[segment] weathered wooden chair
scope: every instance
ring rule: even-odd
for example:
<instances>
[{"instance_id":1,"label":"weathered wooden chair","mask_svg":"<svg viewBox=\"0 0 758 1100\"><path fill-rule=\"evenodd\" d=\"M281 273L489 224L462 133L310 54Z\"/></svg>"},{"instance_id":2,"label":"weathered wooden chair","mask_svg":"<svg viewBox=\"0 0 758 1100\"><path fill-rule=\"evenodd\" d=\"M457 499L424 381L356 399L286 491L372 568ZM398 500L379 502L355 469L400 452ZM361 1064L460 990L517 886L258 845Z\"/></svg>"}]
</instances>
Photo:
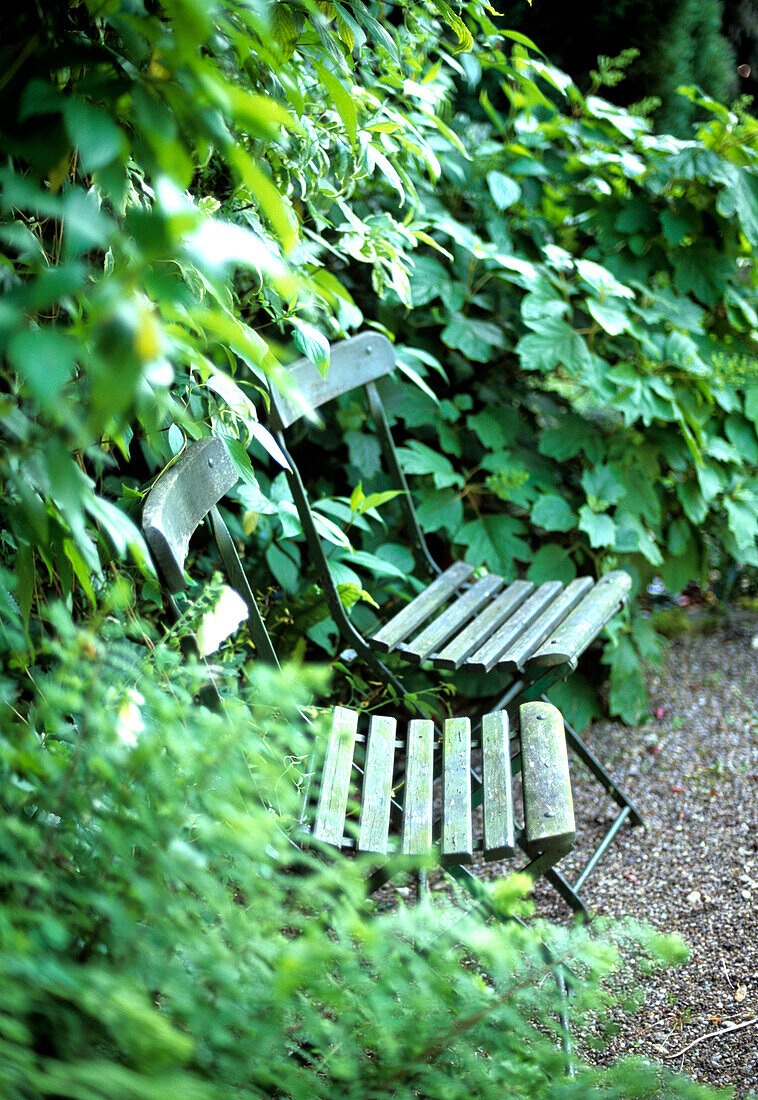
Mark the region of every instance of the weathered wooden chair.
<instances>
[{"instance_id":1,"label":"weathered wooden chair","mask_svg":"<svg viewBox=\"0 0 758 1100\"><path fill-rule=\"evenodd\" d=\"M413 719L399 732L395 716L372 716L365 723L362 712L342 707L333 708L331 731L318 767L310 765L310 795L305 801L300 839L374 854L380 864L389 869L408 863L408 857L438 858L481 900L482 895L464 869L480 850L490 860L512 855L520 844L530 858L524 870L534 876L548 871L572 846L575 832L570 777L561 715L553 705L534 700L520 707L520 754L522 766L523 827L517 820L511 764L511 734L507 712L500 710L485 715L481 723L482 814L476 814L477 798L472 788L472 738L469 718L447 719L438 740L432 720ZM160 476L148 495L143 510L142 527L164 587L167 610L172 621L182 616L174 596L186 586L184 567L191 537L207 515L228 582L244 601L250 633L260 659L276 665L278 661L232 539L216 505L239 479L223 440L213 437L191 444L186 453ZM435 756L441 780L437 821L434 810ZM393 799L393 788L403 787L402 806ZM378 873L371 885L386 881L388 873Z\"/></svg>"},{"instance_id":2,"label":"weathered wooden chair","mask_svg":"<svg viewBox=\"0 0 758 1100\"><path fill-rule=\"evenodd\" d=\"M393 370L395 359L391 343L379 333L365 333L333 346L326 378L305 358L288 367L288 389L271 394L271 425L291 465L288 480L318 578L333 619L344 641L402 693L402 684L381 658L392 651L411 663L427 662L434 668L447 670L464 669L505 674L511 679L504 694L487 705L490 710L514 709L525 701L543 698L546 689L575 670L579 658L625 601L632 583L623 571L610 572L596 581L586 576L565 584L552 580L537 586L521 579L509 584L495 574L474 577L474 567L460 560L443 570L435 563L423 535L375 382ZM383 450L386 467L400 496L416 561L430 578L425 590L389 616L370 636L359 631L345 609L308 498L307 490L285 435L310 409L315 410L360 387ZM585 909L578 893L625 821L641 825L641 817L629 799L569 725L565 730L569 745L618 806L618 812L573 886L554 868L547 871L548 878L576 911Z\"/></svg>"},{"instance_id":3,"label":"weathered wooden chair","mask_svg":"<svg viewBox=\"0 0 758 1100\"><path fill-rule=\"evenodd\" d=\"M561 715L554 706L534 701L520 707L523 809L523 828L517 824L514 804L508 716L503 710L483 717L482 751L484 774L483 829L476 829L471 783L471 726L467 718L447 720L440 740L430 720L410 720L405 736L398 738L396 718L371 715L367 733L358 732L365 716L353 709L334 707L325 752L315 749L308 770L301 820L293 842L370 852L391 871L436 859L462 884L478 909L501 920L508 919L493 906L485 889L466 866L479 848L491 859L515 853L518 844L531 856L524 870L534 876L546 871L571 848L575 833L570 777ZM183 615L174 597L186 587L185 562L192 535L207 515L227 580L244 602L249 630L260 660L275 665L279 663L231 536L216 505L239 480L223 440L213 437L191 444L183 456L159 477L144 502L142 525L162 583L168 618L177 623ZM572 1047L566 1007L567 983L575 977L543 947L546 969L554 975L558 994L557 1011L567 1074L573 1074ZM434 756L442 757L441 813L433 820ZM402 807L393 799L393 782L405 788ZM388 873L371 877L371 889L388 880ZM183 648L201 657L199 646L193 643ZM212 687L214 705L223 703Z\"/></svg>"}]
</instances>

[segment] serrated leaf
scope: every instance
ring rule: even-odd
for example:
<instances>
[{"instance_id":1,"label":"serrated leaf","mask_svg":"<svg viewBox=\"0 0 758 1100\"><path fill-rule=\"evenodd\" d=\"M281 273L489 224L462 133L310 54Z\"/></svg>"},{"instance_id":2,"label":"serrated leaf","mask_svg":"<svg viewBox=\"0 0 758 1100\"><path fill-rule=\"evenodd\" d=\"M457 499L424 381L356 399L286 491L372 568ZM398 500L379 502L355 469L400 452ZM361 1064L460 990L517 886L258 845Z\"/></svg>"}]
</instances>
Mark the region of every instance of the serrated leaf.
<instances>
[{"instance_id":1,"label":"serrated leaf","mask_svg":"<svg viewBox=\"0 0 758 1100\"><path fill-rule=\"evenodd\" d=\"M504 347L505 340L502 329L493 323L469 318L458 315L443 329L441 336L443 342L446 346L457 349L468 358L476 362L488 362L493 356L493 349Z\"/></svg>"},{"instance_id":2,"label":"serrated leaf","mask_svg":"<svg viewBox=\"0 0 758 1100\"><path fill-rule=\"evenodd\" d=\"M546 317L539 321L539 331L526 335L520 339L515 349L523 370L549 372L562 365L570 374L578 374L592 363L592 358L582 337L565 322L558 318Z\"/></svg>"},{"instance_id":3,"label":"serrated leaf","mask_svg":"<svg viewBox=\"0 0 758 1100\"><path fill-rule=\"evenodd\" d=\"M516 572L513 559L524 562L529 561L532 557L531 547L520 536L526 533L526 529L520 521L511 516L503 514L483 516L464 525L456 535L456 541L466 547L465 560L476 566L485 565L492 571L498 573L507 580L513 579Z\"/></svg>"}]
</instances>

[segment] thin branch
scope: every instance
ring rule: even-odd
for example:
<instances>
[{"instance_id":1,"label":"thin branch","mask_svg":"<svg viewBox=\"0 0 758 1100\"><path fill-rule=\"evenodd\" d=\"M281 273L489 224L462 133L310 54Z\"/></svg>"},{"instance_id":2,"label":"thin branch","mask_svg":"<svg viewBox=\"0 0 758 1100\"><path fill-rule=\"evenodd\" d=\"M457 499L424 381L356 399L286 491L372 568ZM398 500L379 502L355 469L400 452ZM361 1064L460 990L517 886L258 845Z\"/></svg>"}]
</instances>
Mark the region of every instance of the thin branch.
<instances>
[{"instance_id":1,"label":"thin branch","mask_svg":"<svg viewBox=\"0 0 758 1100\"><path fill-rule=\"evenodd\" d=\"M694 1040L686 1046L679 1050L670 1054L665 1054L664 1057L668 1059L673 1059L681 1056L698 1044L705 1040L717 1037L755 1025L758 1021L758 1015L749 1020L739 1024L731 1025L725 1028L705 1034Z\"/></svg>"}]
</instances>

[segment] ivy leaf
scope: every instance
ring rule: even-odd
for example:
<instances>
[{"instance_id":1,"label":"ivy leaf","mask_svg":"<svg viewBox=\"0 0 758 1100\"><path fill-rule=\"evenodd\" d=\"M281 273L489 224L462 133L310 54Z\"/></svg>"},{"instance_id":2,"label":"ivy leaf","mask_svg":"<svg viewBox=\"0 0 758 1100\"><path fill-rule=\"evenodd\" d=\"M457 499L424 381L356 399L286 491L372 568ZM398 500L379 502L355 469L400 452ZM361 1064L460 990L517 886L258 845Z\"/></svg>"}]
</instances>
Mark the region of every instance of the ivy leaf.
<instances>
[{"instance_id":1,"label":"ivy leaf","mask_svg":"<svg viewBox=\"0 0 758 1100\"><path fill-rule=\"evenodd\" d=\"M697 525L702 523L708 513L708 505L700 491L691 480L677 485L676 493L685 513L692 523Z\"/></svg>"},{"instance_id":2,"label":"ivy leaf","mask_svg":"<svg viewBox=\"0 0 758 1100\"><path fill-rule=\"evenodd\" d=\"M531 518L535 524L549 531L569 531L576 525L576 518L575 514L569 505L563 498L556 495L548 494L538 499L532 511Z\"/></svg>"},{"instance_id":3,"label":"ivy leaf","mask_svg":"<svg viewBox=\"0 0 758 1100\"><path fill-rule=\"evenodd\" d=\"M525 526L514 517L503 514L482 516L478 519L465 524L456 535L456 542L466 546L465 560L476 566L485 565L488 569L499 574L509 581L513 579L516 572L513 559L524 562L532 558L531 547L519 536L526 532Z\"/></svg>"},{"instance_id":4,"label":"ivy leaf","mask_svg":"<svg viewBox=\"0 0 758 1100\"><path fill-rule=\"evenodd\" d=\"M488 362L493 356L493 348L504 347L505 339L502 329L493 323L473 319L458 315L443 329L441 336L443 343L448 347L457 349L469 359L478 362Z\"/></svg>"},{"instance_id":5,"label":"ivy leaf","mask_svg":"<svg viewBox=\"0 0 758 1100\"><path fill-rule=\"evenodd\" d=\"M557 580L567 584L576 577L576 568L567 549L557 544L547 543L539 548L527 572L527 578L536 585L552 580Z\"/></svg>"},{"instance_id":6,"label":"ivy leaf","mask_svg":"<svg viewBox=\"0 0 758 1100\"><path fill-rule=\"evenodd\" d=\"M449 286L450 281L446 269L433 257L421 255L414 257L409 277L412 302L414 307L419 307L427 304L442 293L445 287Z\"/></svg>"},{"instance_id":7,"label":"ivy leaf","mask_svg":"<svg viewBox=\"0 0 758 1100\"><path fill-rule=\"evenodd\" d=\"M578 527L588 535L590 546L594 548L614 547L616 526L611 518L604 514L595 513L588 505L583 505L580 509L579 514Z\"/></svg>"},{"instance_id":8,"label":"ivy leaf","mask_svg":"<svg viewBox=\"0 0 758 1100\"><path fill-rule=\"evenodd\" d=\"M624 499L626 490L623 476L620 471L611 465L598 465L584 471L581 478L581 483L591 504L593 511L601 512L611 505L615 504Z\"/></svg>"},{"instance_id":9,"label":"ivy leaf","mask_svg":"<svg viewBox=\"0 0 758 1100\"><path fill-rule=\"evenodd\" d=\"M629 330L631 322L629 315L622 305L615 303L603 303L593 299L587 299L587 308L592 317L600 326L605 331L610 335L616 335Z\"/></svg>"},{"instance_id":10,"label":"ivy leaf","mask_svg":"<svg viewBox=\"0 0 758 1100\"><path fill-rule=\"evenodd\" d=\"M591 355L582 337L577 333L564 321L558 318L546 317L539 320L539 331L527 335L521 338L515 349L523 370L549 372L562 365L569 373L576 375L592 363ZM536 322L531 322L531 326L536 326Z\"/></svg>"}]
</instances>

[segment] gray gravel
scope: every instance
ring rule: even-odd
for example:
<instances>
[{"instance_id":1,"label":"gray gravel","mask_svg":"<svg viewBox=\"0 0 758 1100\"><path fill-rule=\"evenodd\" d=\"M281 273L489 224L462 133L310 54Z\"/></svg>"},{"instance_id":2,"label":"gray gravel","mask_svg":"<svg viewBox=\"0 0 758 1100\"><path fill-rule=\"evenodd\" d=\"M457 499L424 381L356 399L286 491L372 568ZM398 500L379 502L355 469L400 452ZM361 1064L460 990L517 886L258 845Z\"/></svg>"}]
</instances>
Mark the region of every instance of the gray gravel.
<instances>
[{"instance_id":1,"label":"gray gravel","mask_svg":"<svg viewBox=\"0 0 758 1100\"><path fill-rule=\"evenodd\" d=\"M661 1061L701 1082L733 1087L736 1098L758 1089L758 679L757 618L734 616L712 634L690 632L670 644L662 668L651 671L648 680L654 717L638 729L607 721L593 726L584 739L625 787L645 818L645 829L624 827L612 848L583 889L583 897L593 913L646 919L663 932L678 932L691 948L689 962L644 979L645 1001L639 1013L619 1017L620 1030L603 1060L630 1053ZM579 765L573 765L578 844L560 866L573 880L610 819L611 805ZM535 892L540 914L565 923L566 908L543 883Z\"/></svg>"}]
</instances>

